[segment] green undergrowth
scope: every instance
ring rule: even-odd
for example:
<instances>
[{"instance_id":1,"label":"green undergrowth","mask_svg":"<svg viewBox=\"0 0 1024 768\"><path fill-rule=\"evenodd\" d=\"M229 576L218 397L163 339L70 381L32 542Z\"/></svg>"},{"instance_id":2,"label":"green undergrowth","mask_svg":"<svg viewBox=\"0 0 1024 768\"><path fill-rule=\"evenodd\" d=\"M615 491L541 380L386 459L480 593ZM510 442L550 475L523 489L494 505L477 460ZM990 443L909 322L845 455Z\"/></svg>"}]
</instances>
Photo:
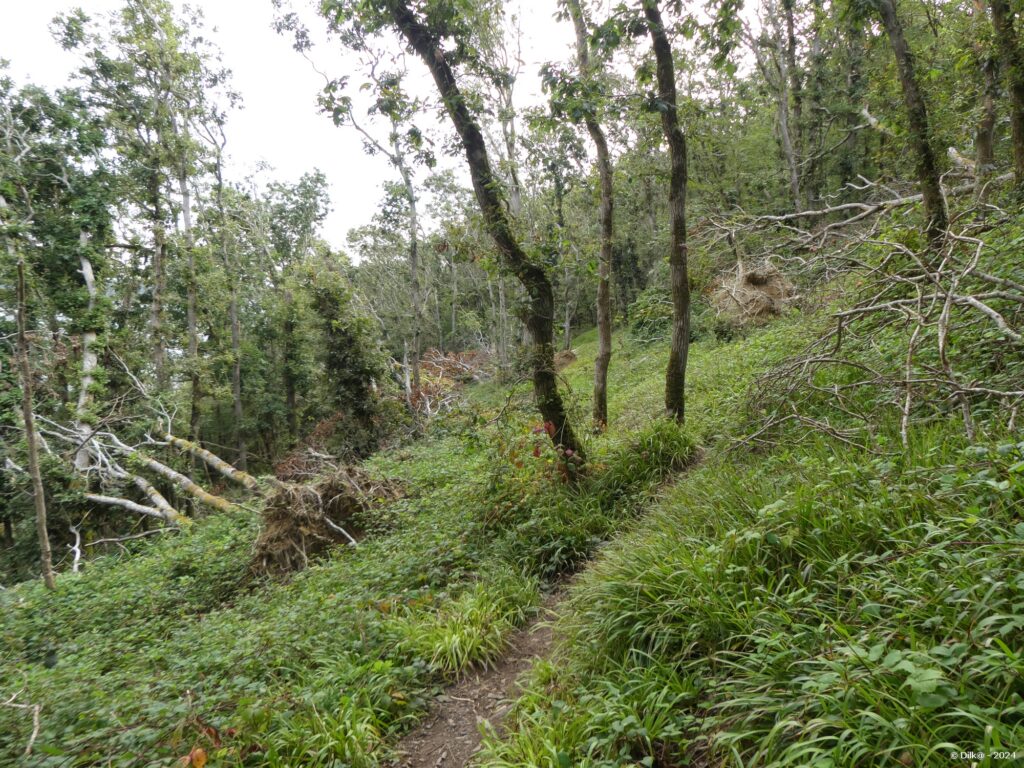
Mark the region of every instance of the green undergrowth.
<instances>
[{"instance_id":1,"label":"green undergrowth","mask_svg":"<svg viewBox=\"0 0 1024 768\"><path fill-rule=\"evenodd\" d=\"M506 741L491 739L483 766L757 765L767 766L941 765L951 752L1019 750L1024 743L1024 660L1024 584L1019 565L1024 543L1024 443L1005 438L971 446L953 429L936 428L916 434L909 449L895 457L837 450L827 443L767 457L704 463L673 488L638 530L615 541L575 587L562 629L565 657L535 673L529 693L518 703L517 727Z\"/></svg>"},{"instance_id":2,"label":"green undergrowth","mask_svg":"<svg viewBox=\"0 0 1024 768\"><path fill-rule=\"evenodd\" d=\"M619 343L611 381L612 430L587 438L591 462L584 477L568 482L523 392L515 390L508 408L499 384L471 394L469 405L435 423L426 439L377 455L366 463L368 471L402 480L409 494L379 509L363 526L371 535L357 547L343 548L282 584L255 580L248 569L259 517L252 512L206 517L178 535L129 543L130 553L89 561L81 575L62 574L55 594L31 582L0 591L0 698L42 708L32 756L22 755L33 728L31 709L0 707L0 766L169 766L199 747L214 765L260 766L376 766L386 759L395 737L414 723L445 683L474 666L485 666L500 656L511 632L535 613L544 588L579 566L656 499L669 476L699 456L699 444L712 440L730 415L710 415L718 401L738 406L753 376L794 346L794 334L770 328L741 341L694 351L691 404L700 412L686 432L659 418L663 356L650 347ZM574 392L587 391L595 343L584 337L578 346L579 360L564 373ZM587 408L585 394L569 394L576 410Z\"/></svg>"}]
</instances>

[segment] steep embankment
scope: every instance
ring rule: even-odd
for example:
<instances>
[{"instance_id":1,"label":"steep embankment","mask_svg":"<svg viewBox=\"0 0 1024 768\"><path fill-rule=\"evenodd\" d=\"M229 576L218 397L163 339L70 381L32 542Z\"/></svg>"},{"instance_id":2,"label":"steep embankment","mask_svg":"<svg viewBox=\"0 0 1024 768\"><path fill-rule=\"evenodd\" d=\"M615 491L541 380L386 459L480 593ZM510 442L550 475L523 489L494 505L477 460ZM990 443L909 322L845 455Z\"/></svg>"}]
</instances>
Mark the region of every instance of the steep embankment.
<instances>
[{"instance_id":1,"label":"steep embankment","mask_svg":"<svg viewBox=\"0 0 1024 768\"><path fill-rule=\"evenodd\" d=\"M619 338L611 383L611 431L591 440L592 469L578 488L564 484L544 435L538 433L527 391L488 385L471 392L471 405L434 424L429 439L374 457L367 469L402 481L410 494L382 507L360 526L369 534L356 548L343 548L286 583L254 582L246 570L259 521L253 513L207 518L175 538L135 544L132 554L91 563L80 576L65 575L55 595L29 583L0 593L0 695L31 708L0 707L0 765L168 765L190 754L226 765L306 766L329 765L375 766L388 758L391 743L426 711L429 701L463 670L500 657L511 634L538 610L546 585L575 568L647 506L666 477L693 458L697 441L710 441L737 417L753 375L795 347L794 334L775 329L732 344L698 343L694 351L691 428L686 433L658 419L663 363L662 349ZM585 413L595 342L582 339L577 363L564 373L576 394L569 399L580 414ZM39 706L39 729L34 735L33 708Z\"/></svg>"}]
</instances>

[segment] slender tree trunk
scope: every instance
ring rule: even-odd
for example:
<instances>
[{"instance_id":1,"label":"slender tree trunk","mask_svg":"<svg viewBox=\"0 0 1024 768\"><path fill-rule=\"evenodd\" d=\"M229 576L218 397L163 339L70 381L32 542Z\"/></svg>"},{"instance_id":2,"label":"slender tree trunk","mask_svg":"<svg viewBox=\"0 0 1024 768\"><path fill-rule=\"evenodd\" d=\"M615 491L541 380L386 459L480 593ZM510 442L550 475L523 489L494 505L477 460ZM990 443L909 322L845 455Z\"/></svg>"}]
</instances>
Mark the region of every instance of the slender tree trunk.
<instances>
[{"instance_id":1,"label":"slender tree trunk","mask_svg":"<svg viewBox=\"0 0 1024 768\"><path fill-rule=\"evenodd\" d=\"M663 24L657 0L642 0L656 61L656 71L663 129L669 148L671 167L669 197L671 240L671 249L669 259L673 306L672 338L666 380L665 404L668 416L681 423L685 420L685 377L689 347L690 301L687 258L687 239L685 215L687 180L687 153L686 138L678 119L674 64L671 47Z\"/></svg>"},{"instance_id":2,"label":"slender tree trunk","mask_svg":"<svg viewBox=\"0 0 1024 768\"><path fill-rule=\"evenodd\" d=\"M457 310L458 292L457 265L453 254L450 261L451 279L451 289L452 293L451 304L451 322L450 343L455 349L458 342L457 337L457 318L458 314Z\"/></svg>"},{"instance_id":3,"label":"slender tree trunk","mask_svg":"<svg viewBox=\"0 0 1024 768\"><path fill-rule=\"evenodd\" d=\"M543 268L530 260L515 237L491 167L482 133L467 106L437 34L414 15L405 0L388 0L387 7L399 31L428 67L447 111L462 141L476 196L487 227L496 244L505 264L524 286L530 301L526 325L530 331L534 394L540 414L550 426L553 442L583 458L582 446L569 421L557 385L553 357L553 326L554 300L551 282Z\"/></svg>"},{"instance_id":4,"label":"slender tree trunk","mask_svg":"<svg viewBox=\"0 0 1024 768\"><path fill-rule=\"evenodd\" d=\"M290 290L285 289L284 296L286 307L286 317L284 325L284 340L285 348L284 353L283 380L285 391L287 427L290 443L294 444L298 438L297 392L294 367L297 363L294 358L295 352L295 324L293 316L294 308L294 300Z\"/></svg>"},{"instance_id":5,"label":"slender tree trunk","mask_svg":"<svg viewBox=\"0 0 1024 768\"><path fill-rule=\"evenodd\" d=\"M1015 26L1014 12L1008 0L990 0L993 25L1003 71L1007 81L1011 104L1010 115L1015 181L1017 189L1024 189L1024 56Z\"/></svg>"},{"instance_id":6,"label":"slender tree trunk","mask_svg":"<svg viewBox=\"0 0 1024 768\"><path fill-rule=\"evenodd\" d=\"M863 93L863 80L861 70L864 54L863 31L858 24L850 24L846 30L848 62L846 68L846 99L845 126L847 133L842 145L839 166L840 183L844 200L848 201L857 192L848 186L855 180L860 169L857 154L859 132L855 129L861 122L859 108Z\"/></svg>"},{"instance_id":7,"label":"slender tree trunk","mask_svg":"<svg viewBox=\"0 0 1024 768\"><path fill-rule=\"evenodd\" d=\"M76 469L82 472L87 470L91 462L91 452L88 445L91 433L89 411L93 398L94 377L98 362L96 347L97 331L94 327L82 331L81 338L81 372L75 416L75 427L80 437L80 444L75 454L74 463ZM80 266L88 297L87 311L91 321L95 308L97 290L92 265L87 253L88 233L82 229L80 236Z\"/></svg>"},{"instance_id":8,"label":"slender tree trunk","mask_svg":"<svg viewBox=\"0 0 1024 768\"><path fill-rule=\"evenodd\" d=\"M592 113L588 113L585 119L587 129L596 151L601 197L599 217L601 234L596 305L598 333L598 349L594 370L593 423L598 430L606 429L608 419L607 398L607 378L612 352L612 330L610 285L613 254L613 211L614 207L613 174L608 144L600 123ZM594 68L590 59L589 44L584 16L579 0L567 0L576 35L577 57L582 77L590 79L594 76Z\"/></svg>"},{"instance_id":9,"label":"slender tree trunk","mask_svg":"<svg viewBox=\"0 0 1024 768\"><path fill-rule=\"evenodd\" d=\"M229 306L229 317L231 336L232 366L232 412L233 418L232 435L236 453L236 464L242 471L247 471L247 447L244 432L242 428L243 414L243 407L241 389L241 367L240 328L238 308L238 288L237 281L233 281Z\"/></svg>"},{"instance_id":10,"label":"slender tree trunk","mask_svg":"<svg viewBox=\"0 0 1024 768\"><path fill-rule=\"evenodd\" d=\"M878 0L877 7L892 47L903 92L911 143L914 152L926 219L926 231L931 247L937 247L943 240L947 226L947 217L942 196L937 161L931 141L927 108L917 80L912 54L904 36L903 27L898 17L894 0Z\"/></svg>"},{"instance_id":11,"label":"slender tree trunk","mask_svg":"<svg viewBox=\"0 0 1024 768\"><path fill-rule=\"evenodd\" d=\"M997 118L996 107L996 81L995 64L990 58L982 56L980 62L983 79L983 87L981 95L981 115L975 132L975 198L982 203L987 191L987 185L994 167L994 143Z\"/></svg>"},{"instance_id":12,"label":"slender tree trunk","mask_svg":"<svg viewBox=\"0 0 1024 768\"><path fill-rule=\"evenodd\" d=\"M570 293L571 271L569 261L565 260L563 266L563 283L564 287L563 306L563 349L567 351L571 349L572 341L571 326L572 328L572 304L570 300Z\"/></svg>"},{"instance_id":13,"label":"slender tree trunk","mask_svg":"<svg viewBox=\"0 0 1024 768\"><path fill-rule=\"evenodd\" d=\"M791 127L795 141L796 156L800 159L806 155L806 135L803 114L803 78L797 63L797 39L794 9L795 0L782 0L786 26L786 42L785 55L789 81L789 89L791 101Z\"/></svg>"},{"instance_id":14,"label":"slender tree trunk","mask_svg":"<svg viewBox=\"0 0 1024 768\"><path fill-rule=\"evenodd\" d=\"M52 590L56 588L51 551L47 528L47 513L44 491L39 463L39 451L33 411L32 378L30 365L26 327L27 323L26 293L24 271L24 259L19 259L17 268L18 274L18 294L17 335L18 362L22 381L22 412L25 430L28 455L28 469L32 484L42 577L46 587Z\"/></svg>"},{"instance_id":15,"label":"slender tree trunk","mask_svg":"<svg viewBox=\"0 0 1024 768\"><path fill-rule=\"evenodd\" d=\"M163 218L159 181L155 176L151 186L151 200L154 215L153 236L154 245L152 263L152 298L150 312L150 323L152 335L154 372L159 391L166 391L168 383L163 323L163 298L165 282L166 235Z\"/></svg>"},{"instance_id":16,"label":"slender tree trunk","mask_svg":"<svg viewBox=\"0 0 1024 768\"><path fill-rule=\"evenodd\" d=\"M408 256L411 284L410 288L413 313L411 371L414 390L418 392L421 386L420 373L421 344L421 331L423 320L422 298L421 294L418 233L418 219L417 198L410 169L406 166L399 141L395 139L392 146L398 169L402 178L409 210L409 247ZM397 126L392 134L398 137Z\"/></svg>"},{"instance_id":17,"label":"slender tree trunk","mask_svg":"<svg viewBox=\"0 0 1024 768\"><path fill-rule=\"evenodd\" d=\"M192 227L191 194L188 184L187 169L183 162L178 174L178 184L182 207L183 231L184 246L187 253L188 275L186 312L191 392L189 431L189 440L200 440L200 404L202 396L202 384L200 372L198 328L197 327L197 305L198 283Z\"/></svg>"},{"instance_id":18,"label":"slender tree trunk","mask_svg":"<svg viewBox=\"0 0 1024 768\"><path fill-rule=\"evenodd\" d=\"M231 276L231 290L229 302L229 316L232 362L232 438L236 453L235 465L245 472L248 468L248 453L244 430L242 428L243 417L241 359L241 336L238 301L240 281L239 266L230 251L227 213L224 201L223 164L223 146L217 143L215 161L215 187L216 203L220 225L220 241L221 257L226 270Z\"/></svg>"},{"instance_id":19,"label":"slender tree trunk","mask_svg":"<svg viewBox=\"0 0 1024 768\"><path fill-rule=\"evenodd\" d=\"M4 517L2 522L3 528L3 545L8 548L13 546L15 543L12 520L8 517Z\"/></svg>"},{"instance_id":20,"label":"slender tree trunk","mask_svg":"<svg viewBox=\"0 0 1024 768\"><path fill-rule=\"evenodd\" d=\"M508 341L509 337L507 303L505 283L503 275L498 275L498 349L499 363L503 368L508 365L509 359Z\"/></svg>"}]
</instances>

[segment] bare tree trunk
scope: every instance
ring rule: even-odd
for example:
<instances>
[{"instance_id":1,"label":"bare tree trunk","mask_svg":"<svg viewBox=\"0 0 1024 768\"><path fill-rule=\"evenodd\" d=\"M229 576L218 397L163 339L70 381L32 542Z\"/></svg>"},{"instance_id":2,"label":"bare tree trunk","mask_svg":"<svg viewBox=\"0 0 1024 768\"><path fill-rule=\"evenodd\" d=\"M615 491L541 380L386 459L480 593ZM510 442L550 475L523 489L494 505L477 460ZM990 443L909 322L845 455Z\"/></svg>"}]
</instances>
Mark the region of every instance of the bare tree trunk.
<instances>
[{"instance_id":1,"label":"bare tree trunk","mask_svg":"<svg viewBox=\"0 0 1024 768\"><path fill-rule=\"evenodd\" d=\"M17 267L18 277L17 345L19 366L22 382L22 412L26 436L28 456L28 469L32 484L36 519L36 526L39 543L42 578L46 587L51 590L56 588L51 549L47 529L47 512L39 461L38 439L35 427L33 408L32 381L26 328L27 322L26 294L23 259L19 259Z\"/></svg>"},{"instance_id":2,"label":"bare tree trunk","mask_svg":"<svg viewBox=\"0 0 1024 768\"><path fill-rule=\"evenodd\" d=\"M990 0L993 25L1003 71L1008 83L1011 106L1010 115L1015 181L1018 189L1024 188L1024 57L1015 27L1013 10L1007 0Z\"/></svg>"},{"instance_id":3,"label":"bare tree trunk","mask_svg":"<svg viewBox=\"0 0 1024 768\"><path fill-rule=\"evenodd\" d=\"M563 266L563 283L564 287L563 306L563 349L567 351L571 349L572 343L572 336L571 332L573 308L569 293L570 289L571 273L569 262L565 260Z\"/></svg>"},{"instance_id":4,"label":"bare tree trunk","mask_svg":"<svg viewBox=\"0 0 1024 768\"><path fill-rule=\"evenodd\" d=\"M507 366L509 361L508 342L508 318L506 292L504 278L503 274L498 276L498 351L499 363L503 368Z\"/></svg>"},{"instance_id":5,"label":"bare tree trunk","mask_svg":"<svg viewBox=\"0 0 1024 768\"><path fill-rule=\"evenodd\" d=\"M795 0L782 0L786 26L786 39L785 58L789 81L789 95L791 99L791 128L796 139L795 146L797 157L802 159L805 155L806 146L803 113L803 79L797 63L797 40L794 10Z\"/></svg>"},{"instance_id":6,"label":"bare tree trunk","mask_svg":"<svg viewBox=\"0 0 1024 768\"><path fill-rule=\"evenodd\" d=\"M153 198L154 212L154 227L153 231L154 245L152 264L152 297L150 313L150 323L152 336L154 372L159 391L164 392L168 385L168 377L166 367L166 355L164 341L163 316L163 298L165 282L166 235L162 218L162 207L160 203L160 191L157 185Z\"/></svg>"},{"instance_id":7,"label":"bare tree trunk","mask_svg":"<svg viewBox=\"0 0 1024 768\"><path fill-rule=\"evenodd\" d=\"M411 367L412 373L412 386L417 393L420 389L421 330L423 317L418 246L418 220L417 199L410 169L406 166L400 145L396 138L392 145L397 166L402 178L409 210L409 250L408 255L411 283L410 289L413 308L412 351ZM398 136L396 127L393 135Z\"/></svg>"},{"instance_id":8,"label":"bare tree trunk","mask_svg":"<svg viewBox=\"0 0 1024 768\"><path fill-rule=\"evenodd\" d=\"M687 179L687 153L686 138L678 119L674 64L671 47L663 24L657 0L642 0L654 51L663 130L669 147L671 167L669 197L671 240L671 249L669 258L673 305L673 319L670 355L666 378L665 406L668 416L681 423L685 420L685 377L689 346L690 300L687 258L687 240L685 214Z\"/></svg>"},{"instance_id":9,"label":"bare tree trunk","mask_svg":"<svg viewBox=\"0 0 1024 768\"><path fill-rule=\"evenodd\" d=\"M894 0L878 0L877 7L893 51L903 92L912 147L914 152L926 219L926 230L929 241L934 248L943 240L947 226L947 217L942 196L937 162L931 141L929 122L926 105L918 83L912 55L905 38L902 25L898 17Z\"/></svg>"},{"instance_id":10,"label":"bare tree trunk","mask_svg":"<svg viewBox=\"0 0 1024 768\"><path fill-rule=\"evenodd\" d=\"M222 512L232 512L237 509L236 505L223 498L210 493L190 478L182 474L162 463L118 441L115 446L119 452L141 465L170 481L182 491L205 505Z\"/></svg>"},{"instance_id":11,"label":"bare tree trunk","mask_svg":"<svg viewBox=\"0 0 1024 768\"><path fill-rule=\"evenodd\" d=\"M87 470L91 462L91 453L88 445L91 431L89 425L89 411L93 398L94 374L99 362L96 349L97 333L95 328L84 329L81 335L81 372L75 416L75 428L80 437L80 444L75 454L74 463L76 469L83 472ZM83 279L89 299L87 308L90 319L95 309L97 290L92 265L87 253L88 233L83 229L80 234L80 262Z\"/></svg>"},{"instance_id":12,"label":"bare tree trunk","mask_svg":"<svg viewBox=\"0 0 1024 768\"><path fill-rule=\"evenodd\" d=\"M175 448L192 456L205 464L219 474L251 491L256 492L260 490L259 481L248 473L233 466L216 455L194 442L177 437L169 433L164 433L162 438ZM268 478L269 483L278 486L282 485L276 479Z\"/></svg>"},{"instance_id":13,"label":"bare tree trunk","mask_svg":"<svg viewBox=\"0 0 1024 768\"><path fill-rule=\"evenodd\" d=\"M186 315L187 319L188 352L190 368L191 399L190 406L189 436L190 440L200 440L200 403L202 396L202 385L199 360L199 344L197 324L197 302L198 286L194 245L192 231L191 195L188 183L187 170L183 162L178 177L178 185L182 208L184 246L187 252L188 274Z\"/></svg>"},{"instance_id":14,"label":"bare tree trunk","mask_svg":"<svg viewBox=\"0 0 1024 768\"><path fill-rule=\"evenodd\" d=\"M453 254L450 261L452 298L451 299L451 329L450 344L454 349L457 342L457 313L458 290L457 267L456 261Z\"/></svg>"},{"instance_id":15,"label":"bare tree trunk","mask_svg":"<svg viewBox=\"0 0 1024 768\"><path fill-rule=\"evenodd\" d=\"M986 194L989 180L994 169L994 149L995 129L997 120L995 95L996 89L995 64L989 57L982 57L980 62L983 78L983 89L981 95L981 115L975 132L975 198L982 203Z\"/></svg>"},{"instance_id":16,"label":"bare tree trunk","mask_svg":"<svg viewBox=\"0 0 1024 768\"><path fill-rule=\"evenodd\" d=\"M286 318L284 324L284 345L285 343L283 372L286 406L286 421L290 443L294 444L298 438L298 419L296 382L293 367L294 361L295 325L293 316L294 308L294 300L290 290L285 289L284 296L286 307Z\"/></svg>"},{"instance_id":17,"label":"bare tree trunk","mask_svg":"<svg viewBox=\"0 0 1024 768\"><path fill-rule=\"evenodd\" d=\"M220 238L221 258L226 269L231 276L231 289L229 303L229 315L232 361L232 438L236 453L235 465L243 471L247 470L248 454L244 431L242 425L244 415L241 390L242 379L241 370L241 337L238 299L240 280L238 265L230 253L227 215L223 195L223 131L220 144L213 138L216 147L215 164L216 202L220 226Z\"/></svg>"},{"instance_id":18,"label":"bare tree trunk","mask_svg":"<svg viewBox=\"0 0 1024 768\"><path fill-rule=\"evenodd\" d=\"M592 113L588 113L585 119L587 129L596 151L601 195L599 219L601 233L596 306L598 333L598 349L594 370L593 423L598 430L606 429L608 419L607 398L607 378L612 352L612 329L610 283L613 252L613 216L614 200L612 166L607 141L600 123ZM589 44L585 20L579 0L566 0L573 21L576 37L577 57L582 77L590 79L594 74L594 68L590 59Z\"/></svg>"},{"instance_id":19,"label":"bare tree trunk","mask_svg":"<svg viewBox=\"0 0 1024 768\"><path fill-rule=\"evenodd\" d=\"M433 29L419 20L410 9L406 0L388 0L387 7L398 29L429 69L448 113L462 141L476 196L487 227L496 244L505 264L522 283L529 298L527 322L532 342L531 358L535 399L543 419L550 424L553 442L583 458L583 447L570 424L557 386L553 358L553 325L554 303L552 285L544 269L530 260L515 237L494 176L480 128L470 113L438 36Z\"/></svg>"},{"instance_id":20,"label":"bare tree trunk","mask_svg":"<svg viewBox=\"0 0 1024 768\"><path fill-rule=\"evenodd\" d=\"M229 316L231 336L232 364L232 409L233 419L232 430L233 440L236 452L236 464L243 471L247 470L247 447L244 432L242 428L243 414L243 407L241 391L241 363L240 330L238 311L238 290L237 281L233 281L229 306Z\"/></svg>"}]
</instances>

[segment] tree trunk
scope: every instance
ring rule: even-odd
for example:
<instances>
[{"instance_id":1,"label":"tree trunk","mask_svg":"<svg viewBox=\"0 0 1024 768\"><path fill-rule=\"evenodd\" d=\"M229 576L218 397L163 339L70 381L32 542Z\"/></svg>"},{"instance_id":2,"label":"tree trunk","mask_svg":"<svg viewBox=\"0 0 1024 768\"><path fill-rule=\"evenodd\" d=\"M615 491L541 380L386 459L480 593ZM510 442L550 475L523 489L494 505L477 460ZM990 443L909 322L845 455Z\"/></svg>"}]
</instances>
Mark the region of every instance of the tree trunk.
<instances>
[{"instance_id":1,"label":"tree trunk","mask_svg":"<svg viewBox=\"0 0 1024 768\"><path fill-rule=\"evenodd\" d=\"M451 290L452 294L451 303L451 330L449 344L454 349L458 349L457 328L457 320L458 314L457 310L458 290L457 267L455 258L453 253L450 260L451 280Z\"/></svg>"},{"instance_id":2,"label":"tree trunk","mask_svg":"<svg viewBox=\"0 0 1024 768\"><path fill-rule=\"evenodd\" d=\"M508 348L508 318L506 292L504 278L501 274L498 277L498 352L499 362L502 368L506 367L509 361Z\"/></svg>"},{"instance_id":3,"label":"tree trunk","mask_svg":"<svg viewBox=\"0 0 1024 768\"><path fill-rule=\"evenodd\" d=\"M202 462L219 474L252 492L259 492L260 488L258 479L247 473L233 466L216 455L194 442L177 437L169 433L163 433L162 438L172 446ZM268 482L280 488L280 482L268 477Z\"/></svg>"},{"instance_id":4,"label":"tree trunk","mask_svg":"<svg viewBox=\"0 0 1024 768\"><path fill-rule=\"evenodd\" d=\"M74 464L78 471L83 472L87 470L91 462L91 452L89 448L91 433L89 411L93 398L94 375L99 362L96 349L97 333L96 328L88 328L81 333L81 372L75 416L75 428L80 437L80 443L75 455ZM92 265L87 253L88 235L83 229L80 234L80 260L81 270L88 297L87 311L91 321L95 306L97 291Z\"/></svg>"},{"instance_id":5,"label":"tree trunk","mask_svg":"<svg viewBox=\"0 0 1024 768\"><path fill-rule=\"evenodd\" d=\"M286 289L284 293L284 297L286 308L286 317L284 325L284 360L283 381L285 389L286 411L286 419L290 446L298 440L298 425L297 396L294 366L298 364L294 358L295 324L293 316L294 308L294 301L291 291Z\"/></svg>"},{"instance_id":6,"label":"tree trunk","mask_svg":"<svg viewBox=\"0 0 1024 768\"><path fill-rule=\"evenodd\" d=\"M494 177L481 131L469 110L436 33L413 14L405 0L388 0L387 7L397 28L428 67L449 115L464 147L476 197L488 230L495 242L506 266L522 283L529 297L527 322L532 342L531 360L535 398L542 417L551 427L552 441L583 458L582 445L570 425L557 385L553 357L553 325L554 303L552 285L544 269L530 260L513 234L512 225Z\"/></svg>"},{"instance_id":7,"label":"tree trunk","mask_svg":"<svg viewBox=\"0 0 1024 768\"><path fill-rule=\"evenodd\" d=\"M941 244L947 228L947 217L942 196L937 161L932 145L926 104L918 83L912 55L896 11L894 0L878 0L878 10L892 47L903 92L911 143L914 153L926 220L926 231L929 243L934 248Z\"/></svg>"},{"instance_id":8,"label":"tree trunk","mask_svg":"<svg viewBox=\"0 0 1024 768\"><path fill-rule=\"evenodd\" d=\"M2 539L4 546L8 548L14 546L15 542L12 520L8 517L4 517L2 522L3 528Z\"/></svg>"},{"instance_id":9,"label":"tree trunk","mask_svg":"<svg viewBox=\"0 0 1024 768\"><path fill-rule=\"evenodd\" d=\"M150 323L152 336L154 372L159 392L163 392L167 389L168 379L166 368L166 355L163 334L163 298L165 278L166 236L164 225L159 177L154 175L150 182L150 195L153 208L153 240L154 244L152 262L152 298L150 310Z\"/></svg>"},{"instance_id":10,"label":"tree trunk","mask_svg":"<svg viewBox=\"0 0 1024 768\"><path fill-rule=\"evenodd\" d=\"M585 122L590 137L595 146L600 184L600 246L596 308L599 344L594 369L594 391L592 416L595 427L600 430L605 429L608 421L607 398L607 378L612 352L612 329L610 284L613 253L613 215L614 199L612 166L607 141L600 123L592 113L588 113ZM576 35L577 57L582 77L589 79L594 76L594 68L590 59L589 44L584 17L579 0L567 0Z\"/></svg>"},{"instance_id":11,"label":"tree trunk","mask_svg":"<svg viewBox=\"0 0 1024 768\"><path fill-rule=\"evenodd\" d=\"M29 360L28 343L26 331L27 320L26 295L23 259L19 259L17 267L18 287L17 339L18 362L22 381L22 411L25 430L28 456L28 469L32 484L42 577L46 587L52 590L56 588L55 579L52 564L52 557L47 528L47 512L39 461L38 442L33 413L32 378Z\"/></svg>"},{"instance_id":12,"label":"tree trunk","mask_svg":"<svg viewBox=\"0 0 1024 768\"><path fill-rule=\"evenodd\" d=\"M188 184L187 170L183 162L179 172L178 183L182 206L183 232L184 244L187 254L188 274L186 315L187 319L188 352L190 368L191 399L190 406L189 439L200 440L200 402L202 397L199 358L199 344L197 324L197 299L198 289L194 245L192 233L191 196Z\"/></svg>"},{"instance_id":13,"label":"tree trunk","mask_svg":"<svg viewBox=\"0 0 1024 768\"><path fill-rule=\"evenodd\" d=\"M1008 0L990 0L993 25L1003 71L1007 81L1011 104L1010 115L1015 181L1017 189L1024 189L1024 58L1014 23L1014 13Z\"/></svg>"},{"instance_id":14,"label":"tree trunk","mask_svg":"<svg viewBox=\"0 0 1024 768\"><path fill-rule=\"evenodd\" d=\"M686 139L678 119L674 65L672 51L662 20L657 0L644 0L643 5L656 61L656 71L663 130L669 147L671 169L669 194L671 249L669 258L673 306L673 321L670 354L666 377L665 405L668 416L681 424L685 418L685 377L689 346L690 300L687 259L687 239L685 215L687 180L687 152Z\"/></svg>"},{"instance_id":15,"label":"tree trunk","mask_svg":"<svg viewBox=\"0 0 1024 768\"><path fill-rule=\"evenodd\" d=\"M806 155L806 140L803 113L803 78L798 66L797 57L797 40L794 10L795 0L782 0L786 26L786 44L785 55L789 81L789 89L791 101L791 126L795 140L796 156L801 159Z\"/></svg>"},{"instance_id":16,"label":"tree trunk","mask_svg":"<svg viewBox=\"0 0 1024 768\"><path fill-rule=\"evenodd\" d=\"M216 202L220 224L220 243L222 260L227 271L231 276L231 290L229 304L229 315L232 361L232 438L236 453L235 465L243 471L247 471L248 452L242 424L244 416L241 389L242 380L241 369L241 338L238 299L240 277L238 265L231 256L229 249L229 236L226 210L223 197L223 147L218 143L216 154L215 168Z\"/></svg>"},{"instance_id":17,"label":"tree trunk","mask_svg":"<svg viewBox=\"0 0 1024 768\"><path fill-rule=\"evenodd\" d=\"M241 389L241 364L240 331L238 308L238 290L237 281L233 281L229 305L229 317L231 336L232 366L232 412L233 416L232 435L236 453L236 465L243 471L247 471L247 447L244 432L242 428L243 414L243 407Z\"/></svg>"},{"instance_id":18,"label":"tree trunk","mask_svg":"<svg viewBox=\"0 0 1024 768\"><path fill-rule=\"evenodd\" d=\"M401 175L409 209L409 249L408 256L411 282L410 289L413 309L412 352L411 366L412 372L412 385L415 391L419 392L421 385L420 377L421 333L423 318L418 247L418 219L417 200L411 172L404 162L399 141L397 140L398 130L395 126L393 134L396 138L393 143L394 156Z\"/></svg>"},{"instance_id":19,"label":"tree trunk","mask_svg":"<svg viewBox=\"0 0 1024 768\"><path fill-rule=\"evenodd\" d=\"M994 168L994 143L997 118L996 109L996 87L995 64L990 58L982 56L980 62L983 79L983 89L981 95L981 115L975 132L975 198L980 202L984 202L988 183Z\"/></svg>"}]
</instances>

